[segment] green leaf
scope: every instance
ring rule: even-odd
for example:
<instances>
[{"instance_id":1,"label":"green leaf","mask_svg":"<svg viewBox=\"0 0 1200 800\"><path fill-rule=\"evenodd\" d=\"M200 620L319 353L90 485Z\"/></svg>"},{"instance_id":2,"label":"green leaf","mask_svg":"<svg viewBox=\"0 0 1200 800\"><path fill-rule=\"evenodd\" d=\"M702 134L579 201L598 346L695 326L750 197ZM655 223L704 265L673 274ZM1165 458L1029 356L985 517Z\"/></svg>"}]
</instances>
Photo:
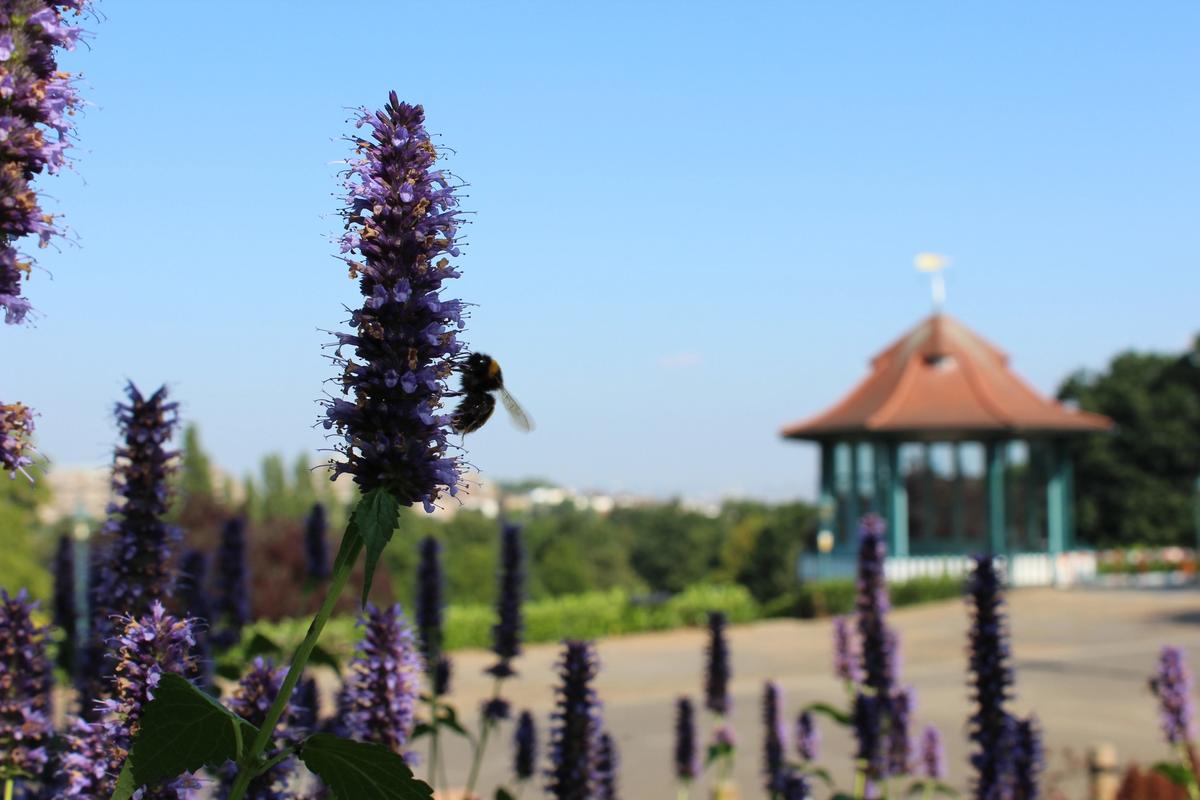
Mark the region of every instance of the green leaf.
<instances>
[{"instance_id":1,"label":"green leaf","mask_svg":"<svg viewBox=\"0 0 1200 800\"><path fill-rule=\"evenodd\" d=\"M1152 766L1152 771L1164 776L1177 786L1187 788L1191 785L1194 779L1190 770L1180 763L1174 762L1158 762Z\"/></svg>"},{"instance_id":2,"label":"green leaf","mask_svg":"<svg viewBox=\"0 0 1200 800\"><path fill-rule=\"evenodd\" d=\"M726 742L724 743L716 743L712 744L708 747L705 765L707 766L712 764L720 758L733 753L733 746Z\"/></svg>"},{"instance_id":3,"label":"green leaf","mask_svg":"<svg viewBox=\"0 0 1200 800\"><path fill-rule=\"evenodd\" d=\"M398 523L399 505L395 499L386 489L376 488L364 495L355 508L351 522L362 541L366 551L361 605L365 607L377 564Z\"/></svg>"},{"instance_id":4,"label":"green leaf","mask_svg":"<svg viewBox=\"0 0 1200 800\"><path fill-rule=\"evenodd\" d=\"M832 776L828 770L824 768L808 765L801 767L801 772L806 775L814 777L820 780L828 787L833 788L833 783Z\"/></svg>"},{"instance_id":5,"label":"green leaf","mask_svg":"<svg viewBox=\"0 0 1200 800\"><path fill-rule=\"evenodd\" d=\"M459 721L454 707L447 705L439 705L439 713L438 726L448 728L462 736L470 739L471 735Z\"/></svg>"},{"instance_id":6,"label":"green leaf","mask_svg":"<svg viewBox=\"0 0 1200 800\"><path fill-rule=\"evenodd\" d=\"M179 675L166 674L155 690L155 697L146 705L131 752L122 769L112 800L127 800L138 787L157 783L205 767L219 767L227 761L240 759L244 745L258 734L257 728L227 709Z\"/></svg>"},{"instance_id":7,"label":"green leaf","mask_svg":"<svg viewBox=\"0 0 1200 800\"><path fill-rule=\"evenodd\" d=\"M852 726L852 720L849 714L844 711L826 703L819 702L806 705L804 710L813 713L819 714L828 717L838 724L844 726Z\"/></svg>"},{"instance_id":8,"label":"green leaf","mask_svg":"<svg viewBox=\"0 0 1200 800\"><path fill-rule=\"evenodd\" d=\"M430 735L433 731L433 727L424 722L418 722L414 727L409 740L414 740L423 736Z\"/></svg>"},{"instance_id":9,"label":"green leaf","mask_svg":"<svg viewBox=\"0 0 1200 800\"><path fill-rule=\"evenodd\" d=\"M506 789L502 787L498 787L495 792L494 800L515 800L514 796Z\"/></svg>"},{"instance_id":10,"label":"green leaf","mask_svg":"<svg viewBox=\"0 0 1200 800\"><path fill-rule=\"evenodd\" d=\"M432 800L433 794L432 788L416 778L400 756L380 745L343 739L324 733L311 736L300 745L299 757L310 770L321 778L339 800Z\"/></svg>"}]
</instances>

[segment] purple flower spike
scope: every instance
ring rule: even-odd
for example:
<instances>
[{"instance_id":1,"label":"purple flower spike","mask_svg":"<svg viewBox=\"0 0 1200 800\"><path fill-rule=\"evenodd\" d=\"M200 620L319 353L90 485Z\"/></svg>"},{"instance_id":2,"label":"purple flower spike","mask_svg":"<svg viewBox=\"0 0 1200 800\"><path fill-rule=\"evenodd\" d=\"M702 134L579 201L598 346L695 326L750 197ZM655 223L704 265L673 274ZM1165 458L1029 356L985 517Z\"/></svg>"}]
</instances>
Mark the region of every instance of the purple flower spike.
<instances>
[{"instance_id":1,"label":"purple flower spike","mask_svg":"<svg viewBox=\"0 0 1200 800\"><path fill-rule=\"evenodd\" d=\"M550 767L547 773L547 792L557 800L590 800L596 787L595 766L600 726L598 701L591 685L597 673L597 665L592 645L584 641L567 641L559 665L560 684L556 691L556 709L553 713L550 747Z\"/></svg>"},{"instance_id":2,"label":"purple flower spike","mask_svg":"<svg viewBox=\"0 0 1200 800\"><path fill-rule=\"evenodd\" d=\"M676 780L686 783L695 780L701 773L694 707L690 698L682 697L677 700L676 709L674 747L674 758Z\"/></svg>"},{"instance_id":3,"label":"purple flower spike","mask_svg":"<svg viewBox=\"0 0 1200 800\"><path fill-rule=\"evenodd\" d=\"M508 677L516 674L510 662L521 653L523 587L524 583L523 549L520 526L504 524L501 534L501 544L499 586L497 598L497 622L493 627L493 650L499 658L498 662L488 669L489 673L499 678Z\"/></svg>"},{"instance_id":4,"label":"purple flower spike","mask_svg":"<svg viewBox=\"0 0 1200 800\"><path fill-rule=\"evenodd\" d=\"M891 776L909 775L912 754L912 745L910 727L915 705L915 691L911 686L893 692L887 703L888 719L888 771Z\"/></svg>"},{"instance_id":5,"label":"purple flower spike","mask_svg":"<svg viewBox=\"0 0 1200 800\"><path fill-rule=\"evenodd\" d=\"M292 704L293 710L292 718L294 727L301 733L318 733L320 721L320 701L317 683L314 677L309 676L301 679L297 686Z\"/></svg>"},{"instance_id":6,"label":"purple flower spike","mask_svg":"<svg viewBox=\"0 0 1200 800\"><path fill-rule=\"evenodd\" d=\"M527 711L522 711L518 719L513 741L514 753L514 773L518 781L524 782L534 777L537 753L537 740L536 725L531 712Z\"/></svg>"},{"instance_id":7,"label":"purple flower spike","mask_svg":"<svg viewBox=\"0 0 1200 800\"><path fill-rule=\"evenodd\" d=\"M255 726L262 726L268 711L282 685L286 670L275 668L272 662L261 657L256 657L234 691L228 705L231 710ZM284 800L290 796L287 791L288 777L296 761L290 757L257 776L251 782L244 796L249 800ZM284 708L276 735L284 742L298 737L299 732L294 729L294 705L290 701ZM230 789L237 773L236 766L230 763L222 770L222 787L226 794ZM269 759L277 752L270 746L264 755Z\"/></svg>"},{"instance_id":8,"label":"purple flower spike","mask_svg":"<svg viewBox=\"0 0 1200 800\"><path fill-rule=\"evenodd\" d=\"M706 708L716 714L723 715L729 713L731 706L728 685L731 678L730 654L725 632L726 618L722 612L708 612L709 641L706 653L707 658L704 684Z\"/></svg>"},{"instance_id":9,"label":"purple flower spike","mask_svg":"<svg viewBox=\"0 0 1200 800\"><path fill-rule=\"evenodd\" d=\"M932 725L928 725L923 730L920 742L920 764L923 777L936 780L940 780L946 777L945 753L940 731Z\"/></svg>"},{"instance_id":10,"label":"purple flower spike","mask_svg":"<svg viewBox=\"0 0 1200 800\"><path fill-rule=\"evenodd\" d=\"M811 800L812 796L810 787L808 781L804 775L793 771L787 775L781 795L782 800Z\"/></svg>"},{"instance_id":11,"label":"purple flower spike","mask_svg":"<svg viewBox=\"0 0 1200 800\"><path fill-rule=\"evenodd\" d=\"M814 718L810 711L803 711L797 716L796 729L796 752L801 761L807 763L815 762L819 758L821 737Z\"/></svg>"},{"instance_id":12,"label":"purple flower spike","mask_svg":"<svg viewBox=\"0 0 1200 800\"><path fill-rule=\"evenodd\" d=\"M340 367L343 392L354 399L332 398L326 402L326 429L334 429L343 441L337 446L345 459L332 462L334 476L350 474L364 492L385 487L402 505L422 504L430 511L443 492L456 493L462 464L448 449L450 415L438 413L455 360L465 349L456 337L464 324L462 302L440 298L443 281L459 275L447 258L458 256L457 235L460 219L452 176L434 166L439 156L425 129L423 108L403 103L392 93L386 106L377 112L360 111L356 124L368 134L353 139L357 154L351 161L345 184L348 196L341 248L352 277L359 278L364 303L350 318L355 333L338 333L334 361ZM353 348L353 356L342 356L343 348Z\"/></svg>"},{"instance_id":13,"label":"purple flower spike","mask_svg":"<svg viewBox=\"0 0 1200 800\"><path fill-rule=\"evenodd\" d=\"M1006 709L1013 683L1002 594L1002 582L992 556L977 556L967 584L968 603L972 612L972 624L969 635L970 686L975 709L969 721L970 737L976 748L970 759L975 771L975 795L982 800L1010 797L1012 790L1013 768L1013 721Z\"/></svg>"},{"instance_id":14,"label":"purple flower spike","mask_svg":"<svg viewBox=\"0 0 1200 800\"><path fill-rule=\"evenodd\" d=\"M219 647L228 647L240 641L242 629L250 620L250 605L246 559L245 521L239 517L228 519L223 528L216 555L216 601L213 611L213 640Z\"/></svg>"},{"instance_id":15,"label":"purple flower spike","mask_svg":"<svg viewBox=\"0 0 1200 800\"><path fill-rule=\"evenodd\" d=\"M211 623L212 613L209 597L205 588L208 560L204 553L196 550L187 550L180 562L178 587L179 597L179 606L187 616L195 620L193 633L196 642L193 652L200 675L197 684L206 689L212 686L214 662L211 650L211 633L209 627Z\"/></svg>"},{"instance_id":16,"label":"purple flower spike","mask_svg":"<svg viewBox=\"0 0 1200 800\"><path fill-rule=\"evenodd\" d=\"M36 609L24 589L13 597L0 588L0 781L21 778L38 778L48 762L47 746L53 733L50 720L51 702L51 667L46 655L46 629L34 623L32 616Z\"/></svg>"},{"instance_id":17,"label":"purple flower spike","mask_svg":"<svg viewBox=\"0 0 1200 800\"><path fill-rule=\"evenodd\" d=\"M1190 742L1194 738L1193 677L1181 648L1166 645L1161 649L1157 673L1150 681L1151 689L1160 703L1161 723L1165 738L1170 745L1176 746Z\"/></svg>"},{"instance_id":18,"label":"purple flower spike","mask_svg":"<svg viewBox=\"0 0 1200 800\"><path fill-rule=\"evenodd\" d=\"M883 701L878 697L859 693L855 698L852 722L857 745L856 758L863 763L868 783L877 784L886 777L886 764L882 724L884 717Z\"/></svg>"},{"instance_id":19,"label":"purple flower spike","mask_svg":"<svg viewBox=\"0 0 1200 800\"><path fill-rule=\"evenodd\" d=\"M417 631L426 670L435 684L435 693L443 695L442 687L436 684L449 683L449 663L445 665L446 677L444 681L437 678L442 660L444 597L444 578L440 559L441 545L434 537L428 536L421 541L419 549L415 618Z\"/></svg>"},{"instance_id":20,"label":"purple flower spike","mask_svg":"<svg viewBox=\"0 0 1200 800\"><path fill-rule=\"evenodd\" d=\"M358 623L364 630L349 666L338 702L340 722L345 736L379 744L402 756L413 731L415 705L419 696L422 665L413 634L398 603L384 610L369 604Z\"/></svg>"},{"instance_id":21,"label":"purple flower spike","mask_svg":"<svg viewBox=\"0 0 1200 800\"><path fill-rule=\"evenodd\" d=\"M78 633L78 606L76 600L76 585L74 543L69 535L64 535L59 538L55 554L53 570L54 582L54 591L53 622L64 634L59 653L59 665L69 674L73 674L77 663Z\"/></svg>"},{"instance_id":22,"label":"purple flower spike","mask_svg":"<svg viewBox=\"0 0 1200 800\"><path fill-rule=\"evenodd\" d=\"M763 702L764 748L764 785L768 794L774 795L783 791L787 775L786 766L786 756L788 748L783 711L783 698L778 684L773 681L767 681L764 687Z\"/></svg>"},{"instance_id":23,"label":"purple flower spike","mask_svg":"<svg viewBox=\"0 0 1200 800\"><path fill-rule=\"evenodd\" d=\"M16 250L18 240L32 236L39 247L45 247L61 232L50 215L44 212L31 182L42 172L55 173L67 162L66 153L74 134L73 116L79 105L71 74L58 70L56 50L73 48L81 32L67 22L68 11L78 17L89 4L83 0L10 0L4 4L0 41L0 162L0 274L0 306L7 324L22 323L31 306L22 293L21 281L29 279L35 259Z\"/></svg>"},{"instance_id":24,"label":"purple flower spike","mask_svg":"<svg viewBox=\"0 0 1200 800\"><path fill-rule=\"evenodd\" d=\"M111 796L117 776L127 756L146 705L154 696L154 689L166 673L175 673L194 680L197 671L192 652L194 645L193 620L176 618L166 613L161 603L154 601L149 613L139 618L125 616L117 621L117 635L110 641L115 663L111 680L111 697L99 703L100 721L89 723L80 721L72 724L70 736L78 747L71 747L70 753L103 753L100 764L89 766L79 759L66 758L62 797L97 798ZM142 797L155 800L185 796L196 783L190 776L183 776L167 785L145 789Z\"/></svg>"},{"instance_id":25,"label":"purple flower spike","mask_svg":"<svg viewBox=\"0 0 1200 800\"><path fill-rule=\"evenodd\" d=\"M859 655L855 643L852 621L849 616L839 616L834 619L834 672L839 679L846 683L855 684L861 679L858 664Z\"/></svg>"},{"instance_id":26,"label":"purple flower spike","mask_svg":"<svg viewBox=\"0 0 1200 800\"><path fill-rule=\"evenodd\" d=\"M313 581L322 581L328 579L331 575L326 534L327 526L325 508L321 503L315 503L306 521L305 530L305 545L308 575Z\"/></svg>"},{"instance_id":27,"label":"purple flower spike","mask_svg":"<svg viewBox=\"0 0 1200 800\"><path fill-rule=\"evenodd\" d=\"M1040 796L1039 779L1045 767L1044 753L1040 728L1035 717L1030 717L1015 722L1015 753L1014 762L1016 777L1014 800L1036 800Z\"/></svg>"},{"instance_id":28,"label":"purple flower spike","mask_svg":"<svg viewBox=\"0 0 1200 800\"><path fill-rule=\"evenodd\" d=\"M31 442L34 429L34 413L27 407L20 403L0 404L0 472L7 472L13 478L18 471L32 482L33 478L25 468L33 464L31 455L34 451Z\"/></svg>"},{"instance_id":29,"label":"purple flower spike","mask_svg":"<svg viewBox=\"0 0 1200 800\"><path fill-rule=\"evenodd\" d=\"M862 519L860 526L860 547L858 561L857 593L858 631L862 649L861 658L864 683L879 696L888 696L893 688L895 642L887 626L887 615L890 605L884 570L886 547L884 540L884 522L877 515L869 514Z\"/></svg>"},{"instance_id":30,"label":"purple flower spike","mask_svg":"<svg viewBox=\"0 0 1200 800\"><path fill-rule=\"evenodd\" d=\"M595 768L596 778L596 792L591 796L598 800L619 800L618 784L619 766L619 753L616 745L610 734L606 731L600 735L597 747Z\"/></svg>"},{"instance_id":31,"label":"purple flower spike","mask_svg":"<svg viewBox=\"0 0 1200 800\"><path fill-rule=\"evenodd\" d=\"M502 698L495 697L483 701L481 708L481 714L484 720L491 725L510 718L511 714L511 707L510 702Z\"/></svg>"}]
</instances>

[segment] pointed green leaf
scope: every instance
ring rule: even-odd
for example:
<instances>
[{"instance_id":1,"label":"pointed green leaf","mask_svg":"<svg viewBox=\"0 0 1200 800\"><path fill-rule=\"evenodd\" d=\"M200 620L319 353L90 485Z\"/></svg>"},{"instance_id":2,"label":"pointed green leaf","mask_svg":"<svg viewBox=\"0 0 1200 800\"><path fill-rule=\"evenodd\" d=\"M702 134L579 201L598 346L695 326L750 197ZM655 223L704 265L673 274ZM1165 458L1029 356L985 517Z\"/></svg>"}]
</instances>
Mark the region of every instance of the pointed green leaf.
<instances>
[{"instance_id":1,"label":"pointed green leaf","mask_svg":"<svg viewBox=\"0 0 1200 800\"><path fill-rule=\"evenodd\" d=\"M458 719L457 712L453 706L445 705L439 705L439 715L438 726L447 728L460 735L469 739L472 737Z\"/></svg>"},{"instance_id":2,"label":"pointed green leaf","mask_svg":"<svg viewBox=\"0 0 1200 800\"><path fill-rule=\"evenodd\" d=\"M155 691L155 697L146 705L131 752L124 765L113 800L126 800L137 787L158 783L207 766L214 768L241 757L243 745L258 734L257 728L227 709L179 675L168 674L163 677Z\"/></svg>"},{"instance_id":3,"label":"pointed green leaf","mask_svg":"<svg viewBox=\"0 0 1200 800\"><path fill-rule=\"evenodd\" d=\"M308 769L320 777L339 800L433 800L432 788L416 778L400 756L380 745L349 740L322 733L311 736L302 743L298 755Z\"/></svg>"},{"instance_id":4,"label":"pointed green leaf","mask_svg":"<svg viewBox=\"0 0 1200 800\"><path fill-rule=\"evenodd\" d=\"M494 800L515 800L514 796L506 789L502 787L498 787L495 792Z\"/></svg>"},{"instance_id":5,"label":"pointed green leaf","mask_svg":"<svg viewBox=\"0 0 1200 800\"><path fill-rule=\"evenodd\" d=\"M837 723L844 726L850 726L852 722L850 715L844 711L826 703L819 702L806 705L804 710L813 713L823 715L828 717Z\"/></svg>"},{"instance_id":6,"label":"pointed green leaf","mask_svg":"<svg viewBox=\"0 0 1200 800\"><path fill-rule=\"evenodd\" d=\"M355 508L352 518L352 523L362 541L366 552L364 568L364 577L361 604L366 605L374 574L378 562L398 523L399 505L395 499L386 489L376 488L364 495Z\"/></svg>"}]
</instances>

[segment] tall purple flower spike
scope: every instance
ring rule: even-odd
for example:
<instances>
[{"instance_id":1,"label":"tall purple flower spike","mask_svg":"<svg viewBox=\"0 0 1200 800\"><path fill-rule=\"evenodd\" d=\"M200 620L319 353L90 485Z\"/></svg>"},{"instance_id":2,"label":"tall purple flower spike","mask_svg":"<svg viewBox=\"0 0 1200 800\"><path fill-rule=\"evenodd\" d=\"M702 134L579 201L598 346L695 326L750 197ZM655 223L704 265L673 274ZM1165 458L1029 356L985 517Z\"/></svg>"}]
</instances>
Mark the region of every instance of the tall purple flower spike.
<instances>
[{"instance_id":1,"label":"tall purple flower spike","mask_svg":"<svg viewBox=\"0 0 1200 800\"><path fill-rule=\"evenodd\" d=\"M705 707L715 714L727 714L732 709L728 686L731 676L730 653L725 631L726 625L726 616L720 612L709 612L708 619L709 639L706 652L706 666L704 678Z\"/></svg>"},{"instance_id":2,"label":"tall purple flower spike","mask_svg":"<svg viewBox=\"0 0 1200 800\"><path fill-rule=\"evenodd\" d=\"M1175 747L1190 741L1194 738L1193 677L1181 647L1166 646L1161 649L1157 671L1150 681L1151 689L1159 701L1162 730L1168 743Z\"/></svg>"},{"instance_id":3,"label":"tall purple flower spike","mask_svg":"<svg viewBox=\"0 0 1200 800\"><path fill-rule=\"evenodd\" d=\"M22 281L29 279L35 260L18 250L18 241L31 236L43 249L60 233L53 216L45 212L31 183L43 172L54 174L66 164L66 152L73 137L73 116L80 103L71 74L58 70L56 50L72 49L82 34L67 16L78 17L90 4L84 0L7 0L3 7L3 25L0 29L0 150L0 244L0 308L7 324L23 323L31 307L22 293Z\"/></svg>"},{"instance_id":4,"label":"tall purple flower spike","mask_svg":"<svg viewBox=\"0 0 1200 800\"><path fill-rule=\"evenodd\" d=\"M970 759L975 771L974 794L980 800L1009 798L1014 790L1014 721L1006 709L1013 683L1001 577L992 556L977 556L967 584L968 603L972 612L972 623L969 633L969 654L971 698L976 706L968 724L970 739L976 745Z\"/></svg>"},{"instance_id":5,"label":"tall purple flower spike","mask_svg":"<svg viewBox=\"0 0 1200 800\"><path fill-rule=\"evenodd\" d=\"M809 763L817 761L820 756L820 733L812 713L808 711L801 711L797 718L796 725L796 752L802 762Z\"/></svg>"},{"instance_id":6,"label":"tall purple flower spike","mask_svg":"<svg viewBox=\"0 0 1200 800\"><path fill-rule=\"evenodd\" d=\"M690 698L681 696L677 701L676 708L674 746L674 765L676 779L682 782L690 782L699 777L701 771L694 706Z\"/></svg>"},{"instance_id":7,"label":"tall purple flower spike","mask_svg":"<svg viewBox=\"0 0 1200 800\"><path fill-rule=\"evenodd\" d=\"M441 545L435 537L428 536L420 541L415 604L415 623L425 668L431 679L436 695L445 694L448 688L450 667L448 659L443 655L444 577L441 562Z\"/></svg>"},{"instance_id":8,"label":"tall purple flower spike","mask_svg":"<svg viewBox=\"0 0 1200 800\"><path fill-rule=\"evenodd\" d=\"M520 526L505 523L502 529L499 578L499 589L497 597L497 622L493 627L493 651L498 657L497 663L489 668L488 672L497 677L508 677L515 674L510 662L521 653L521 637L523 628L522 605L524 598L524 558Z\"/></svg>"},{"instance_id":9,"label":"tall purple flower spike","mask_svg":"<svg viewBox=\"0 0 1200 800\"><path fill-rule=\"evenodd\" d=\"M941 735L939 729L932 725L927 725L923 730L920 740L920 764L922 777L936 780L940 780L946 777L945 753Z\"/></svg>"},{"instance_id":10,"label":"tall purple flower spike","mask_svg":"<svg viewBox=\"0 0 1200 800\"><path fill-rule=\"evenodd\" d=\"M547 792L556 800L592 800L597 787L595 770L600 729L599 704L591 684L598 671L593 645L584 641L566 641L559 665L560 684L556 690L556 708L553 713L550 746L550 767L547 772Z\"/></svg>"},{"instance_id":11,"label":"tall purple flower spike","mask_svg":"<svg viewBox=\"0 0 1200 800\"><path fill-rule=\"evenodd\" d=\"M1030 717L1015 721L1015 731L1014 762L1016 781L1014 800L1037 800L1040 796L1040 778L1045 766L1045 758L1040 727L1035 717Z\"/></svg>"},{"instance_id":12,"label":"tall purple flower spike","mask_svg":"<svg viewBox=\"0 0 1200 800\"><path fill-rule=\"evenodd\" d=\"M846 683L855 684L861 679L858 660L859 656L855 643L855 634L850 616L838 616L833 620L834 646L834 670L836 677Z\"/></svg>"},{"instance_id":13,"label":"tall purple flower spike","mask_svg":"<svg viewBox=\"0 0 1200 800\"><path fill-rule=\"evenodd\" d=\"M51 722L51 667L46 654L46 629L34 623L33 616L37 607L23 590L12 596L0 588L0 782L11 779L36 777L41 775L48 761L47 747L53 734Z\"/></svg>"},{"instance_id":14,"label":"tall purple flower spike","mask_svg":"<svg viewBox=\"0 0 1200 800\"><path fill-rule=\"evenodd\" d=\"M339 719L343 734L353 738L383 745L393 752L403 755L413 730L415 705L420 695L422 664L413 633L406 620L399 604L382 609L369 604L357 623L364 630L347 671L338 701Z\"/></svg>"},{"instance_id":15,"label":"tall purple flower spike","mask_svg":"<svg viewBox=\"0 0 1200 800\"><path fill-rule=\"evenodd\" d=\"M784 717L782 691L775 681L767 681L764 687L763 700L764 746L764 786L768 794L776 795L783 791L787 776L787 754L788 748L786 728Z\"/></svg>"},{"instance_id":16,"label":"tall purple flower spike","mask_svg":"<svg viewBox=\"0 0 1200 800\"><path fill-rule=\"evenodd\" d=\"M595 762L596 788L593 797L597 800L619 800L620 795L618 789L620 762L618 749L609 732L603 731L599 737Z\"/></svg>"},{"instance_id":17,"label":"tall purple flower spike","mask_svg":"<svg viewBox=\"0 0 1200 800\"><path fill-rule=\"evenodd\" d=\"M525 709L519 716L516 728L513 737L513 766L515 778L522 782L529 780L534 776L537 756L537 735L536 726L532 713Z\"/></svg>"},{"instance_id":18,"label":"tall purple flower spike","mask_svg":"<svg viewBox=\"0 0 1200 800\"><path fill-rule=\"evenodd\" d=\"M32 436L34 429L34 412L19 402L11 404L0 404L0 473L6 472L14 479L18 471L32 482L32 477L26 469L33 464Z\"/></svg>"},{"instance_id":19,"label":"tall purple flower spike","mask_svg":"<svg viewBox=\"0 0 1200 800\"><path fill-rule=\"evenodd\" d=\"M357 155L351 160L345 185L348 194L341 248L352 278L359 278L363 304L350 318L354 333L338 333L334 360L339 368L343 396L327 399L324 426L337 432L342 460L332 461L333 477L349 473L364 492L384 487L402 504L422 504L430 512L443 492L457 493L462 465L447 443L451 416L440 412L455 359L465 350L457 337L464 325L462 302L441 297L443 282L459 275L447 257L459 256L457 241L460 218L454 178L436 166L439 155L424 127L424 109L401 102L393 91L383 109L376 112L360 111L356 124L366 133L354 139Z\"/></svg>"},{"instance_id":20,"label":"tall purple flower spike","mask_svg":"<svg viewBox=\"0 0 1200 800\"><path fill-rule=\"evenodd\" d=\"M893 687L895 640L887 625L887 616L890 604L884 569L886 554L883 519L869 513L861 520L856 603L863 681L880 696L889 696Z\"/></svg>"}]
</instances>

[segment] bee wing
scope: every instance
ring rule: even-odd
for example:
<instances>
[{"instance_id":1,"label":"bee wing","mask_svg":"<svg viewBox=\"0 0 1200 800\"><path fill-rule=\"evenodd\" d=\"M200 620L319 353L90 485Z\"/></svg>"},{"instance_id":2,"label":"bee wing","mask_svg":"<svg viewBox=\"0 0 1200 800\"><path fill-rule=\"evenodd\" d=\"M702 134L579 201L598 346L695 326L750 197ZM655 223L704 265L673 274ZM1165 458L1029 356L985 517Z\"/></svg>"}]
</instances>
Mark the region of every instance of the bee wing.
<instances>
[{"instance_id":1,"label":"bee wing","mask_svg":"<svg viewBox=\"0 0 1200 800\"><path fill-rule=\"evenodd\" d=\"M533 431L534 423L530 417L511 394L501 386L499 393L502 403L516 426L521 430L525 432Z\"/></svg>"}]
</instances>

